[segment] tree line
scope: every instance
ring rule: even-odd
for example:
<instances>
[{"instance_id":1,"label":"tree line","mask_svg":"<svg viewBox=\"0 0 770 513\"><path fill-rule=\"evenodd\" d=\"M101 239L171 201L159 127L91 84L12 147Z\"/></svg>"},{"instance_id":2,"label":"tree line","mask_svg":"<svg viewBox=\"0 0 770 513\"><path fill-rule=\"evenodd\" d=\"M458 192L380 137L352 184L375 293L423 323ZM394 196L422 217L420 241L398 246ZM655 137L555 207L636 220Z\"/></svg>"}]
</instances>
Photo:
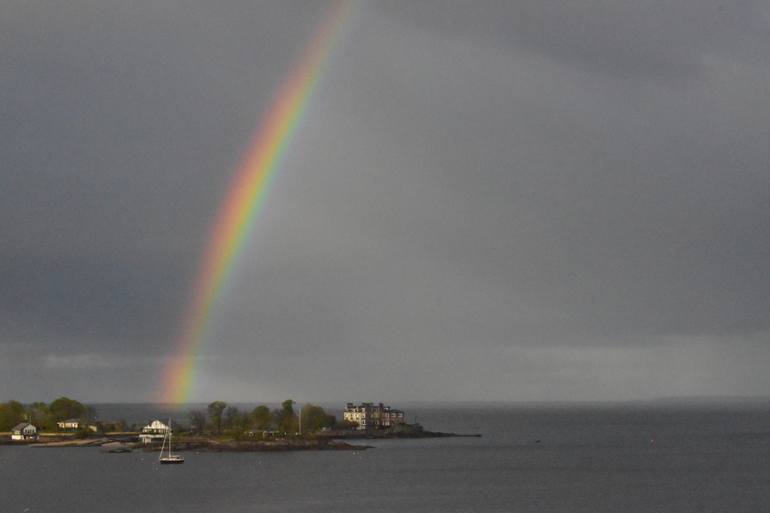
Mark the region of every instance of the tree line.
<instances>
[{"instance_id":1,"label":"tree line","mask_svg":"<svg viewBox=\"0 0 770 513\"><path fill-rule=\"evenodd\" d=\"M271 409L264 405L259 405L249 411L244 411L223 401L215 401L209 404L205 410L192 410L189 415L190 432L201 434L213 434L218 435L227 434L240 437L248 433L272 431L284 434L300 433L300 421L302 433L312 433L327 428L341 427L337 422L335 416L326 413L322 407L311 404L304 404L299 412L295 411L295 402L289 398L281 403L280 408Z\"/></svg>"},{"instance_id":2,"label":"tree line","mask_svg":"<svg viewBox=\"0 0 770 513\"><path fill-rule=\"evenodd\" d=\"M21 422L28 422L43 430L54 430L58 427L57 422L69 419L77 419L85 425L94 421L95 417L95 412L93 408L68 397L61 397L48 404L41 402L35 402L26 406L14 399L0 404L0 431L8 431Z\"/></svg>"},{"instance_id":3,"label":"tree line","mask_svg":"<svg viewBox=\"0 0 770 513\"><path fill-rule=\"evenodd\" d=\"M302 434L313 433L326 428L349 428L351 423L344 421L338 423L334 415L327 414L322 407L312 404L304 404L299 411L295 411L295 401L288 399L281 403L280 407L272 409L264 405L260 405L250 410L242 410L223 401L215 401L209 404L205 410L194 410L189 413L189 431L198 434L229 435L238 438L250 433L260 433L266 431L284 434L292 434L300 432L300 417ZM94 408L67 397L60 397L50 403L40 402L25 405L13 399L0 404L0 432L7 432L19 423L30 422L41 431L58 431L58 422L70 419L78 420L84 433L88 432L88 425L94 425L99 432L107 432L139 430L142 426L134 425L130 426L123 420L108 422L97 422Z\"/></svg>"}]
</instances>

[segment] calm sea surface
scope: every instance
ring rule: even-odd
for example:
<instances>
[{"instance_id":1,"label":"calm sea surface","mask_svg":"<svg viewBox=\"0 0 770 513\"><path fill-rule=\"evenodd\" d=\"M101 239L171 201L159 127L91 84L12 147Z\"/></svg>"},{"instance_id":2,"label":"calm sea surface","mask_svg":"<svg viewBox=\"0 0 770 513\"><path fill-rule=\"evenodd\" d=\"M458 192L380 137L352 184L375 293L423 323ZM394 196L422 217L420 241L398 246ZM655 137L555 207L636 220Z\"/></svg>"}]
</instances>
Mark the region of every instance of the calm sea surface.
<instances>
[{"instance_id":1,"label":"calm sea surface","mask_svg":"<svg viewBox=\"0 0 770 513\"><path fill-rule=\"evenodd\" d=\"M94 448L39 449L0 446L0 513L243 512L603 512L770 512L770 404L751 404L735 406L650 405L536 406L504 405L427 407L423 404L406 407L410 422L416 414L420 423L432 430L483 433L483 438L383 441L372 441L375 449L359 452L219 453L185 453L185 465L160 467L152 453L106 454ZM143 405L97 405L98 416L105 419L122 417L134 422L172 415L186 422L186 412Z\"/></svg>"}]
</instances>

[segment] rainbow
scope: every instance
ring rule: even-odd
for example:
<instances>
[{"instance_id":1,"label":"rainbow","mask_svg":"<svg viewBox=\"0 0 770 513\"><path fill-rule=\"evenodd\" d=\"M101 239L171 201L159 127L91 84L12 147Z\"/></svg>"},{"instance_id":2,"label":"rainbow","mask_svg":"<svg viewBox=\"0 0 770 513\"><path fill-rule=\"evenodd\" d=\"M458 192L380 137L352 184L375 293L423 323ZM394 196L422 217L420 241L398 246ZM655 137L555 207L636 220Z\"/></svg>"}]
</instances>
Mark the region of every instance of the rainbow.
<instances>
[{"instance_id":1,"label":"rainbow","mask_svg":"<svg viewBox=\"0 0 770 513\"><path fill-rule=\"evenodd\" d=\"M211 232L195 282L193 297L187 308L175 354L164 368L162 402L179 403L187 401L196 378L199 356L212 310L225 285L264 202L265 194L297 128L309 99L313 92L351 8L351 0L340 0L335 2L304 51L303 55L279 89L275 98L243 157L228 189Z\"/></svg>"}]
</instances>

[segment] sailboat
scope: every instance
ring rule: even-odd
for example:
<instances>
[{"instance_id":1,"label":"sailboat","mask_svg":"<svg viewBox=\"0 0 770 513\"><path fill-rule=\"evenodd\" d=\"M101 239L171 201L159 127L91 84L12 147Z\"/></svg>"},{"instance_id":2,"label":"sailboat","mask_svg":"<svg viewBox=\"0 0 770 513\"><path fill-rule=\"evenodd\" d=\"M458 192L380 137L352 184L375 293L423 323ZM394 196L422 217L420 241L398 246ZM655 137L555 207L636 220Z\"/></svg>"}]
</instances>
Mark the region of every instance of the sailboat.
<instances>
[{"instance_id":1,"label":"sailboat","mask_svg":"<svg viewBox=\"0 0 770 513\"><path fill-rule=\"evenodd\" d=\"M180 464L184 463L184 458L180 455L176 455L171 453L171 423L170 418L168 424L169 428L164 436L163 442L159 456L159 464ZM164 457L163 453L166 443L168 437L168 455Z\"/></svg>"}]
</instances>

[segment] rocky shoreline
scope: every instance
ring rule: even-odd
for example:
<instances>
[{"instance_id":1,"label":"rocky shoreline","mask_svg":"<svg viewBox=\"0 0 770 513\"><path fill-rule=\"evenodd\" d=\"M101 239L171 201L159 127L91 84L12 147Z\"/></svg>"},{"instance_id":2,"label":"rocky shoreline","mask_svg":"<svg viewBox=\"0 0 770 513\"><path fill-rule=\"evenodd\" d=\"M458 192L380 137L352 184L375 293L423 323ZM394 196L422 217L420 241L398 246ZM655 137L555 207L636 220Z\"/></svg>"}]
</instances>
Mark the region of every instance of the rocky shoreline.
<instances>
[{"instance_id":1,"label":"rocky shoreline","mask_svg":"<svg viewBox=\"0 0 770 513\"><path fill-rule=\"evenodd\" d=\"M415 439L461 437L481 437L481 434L464 434L428 431L411 426L407 429L380 431L332 431L305 437L293 437L258 440L251 439L243 440L236 440L211 437L191 437L182 435L174 440L174 451L222 452L254 452L277 451L322 450L365 450L373 447L368 445L352 443L347 441L399 439ZM12 442L8 441L8 445L25 445L36 448L92 447L100 447L107 452L129 452L133 450L141 450L147 452L156 452L161 450L161 444L147 445L139 442L137 437L126 434L119 436L106 435L98 437L76 438L69 436L56 437L52 436L44 440L21 442ZM118 451L109 449L119 447Z\"/></svg>"},{"instance_id":2,"label":"rocky shoreline","mask_svg":"<svg viewBox=\"0 0 770 513\"><path fill-rule=\"evenodd\" d=\"M414 439L437 438L481 438L482 434L466 434L442 432L422 431L398 431L394 432L388 431L381 432L375 431L370 433L364 432L358 432L348 433L341 435L333 435L338 439Z\"/></svg>"},{"instance_id":3,"label":"rocky shoreline","mask_svg":"<svg viewBox=\"0 0 770 513\"><path fill-rule=\"evenodd\" d=\"M278 451L321 450L364 450L372 447L365 445L356 445L337 440L316 439L281 439L266 441L244 441L240 440L224 441L209 439L186 440L175 442L173 448L174 452L190 451L205 452L255 452ZM161 447L156 445L141 447L146 452L155 452L160 451Z\"/></svg>"},{"instance_id":4,"label":"rocky shoreline","mask_svg":"<svg viewBox=\"0 0 770 513\"><path fill-rule=\"evenodd\" d=\"M272 451L323 450L364 450L372 447L365 445L348 443L340 440L319 438L307 439L282 439L258 441L228 440L220 440L203 438L175 441L173 448L174 452L182 451L215 452L249 452ZM128 452L132 450L141 450L147 452L159 452L162 446L157 444L148 445L138 442L119 440L113 438L101 437L97 438L71 439L40 442L17 442L9 445L25 445L34 448L100 447L106 450L116 446L127 450L120 452Z\"/></svg>"}]
</instances>

